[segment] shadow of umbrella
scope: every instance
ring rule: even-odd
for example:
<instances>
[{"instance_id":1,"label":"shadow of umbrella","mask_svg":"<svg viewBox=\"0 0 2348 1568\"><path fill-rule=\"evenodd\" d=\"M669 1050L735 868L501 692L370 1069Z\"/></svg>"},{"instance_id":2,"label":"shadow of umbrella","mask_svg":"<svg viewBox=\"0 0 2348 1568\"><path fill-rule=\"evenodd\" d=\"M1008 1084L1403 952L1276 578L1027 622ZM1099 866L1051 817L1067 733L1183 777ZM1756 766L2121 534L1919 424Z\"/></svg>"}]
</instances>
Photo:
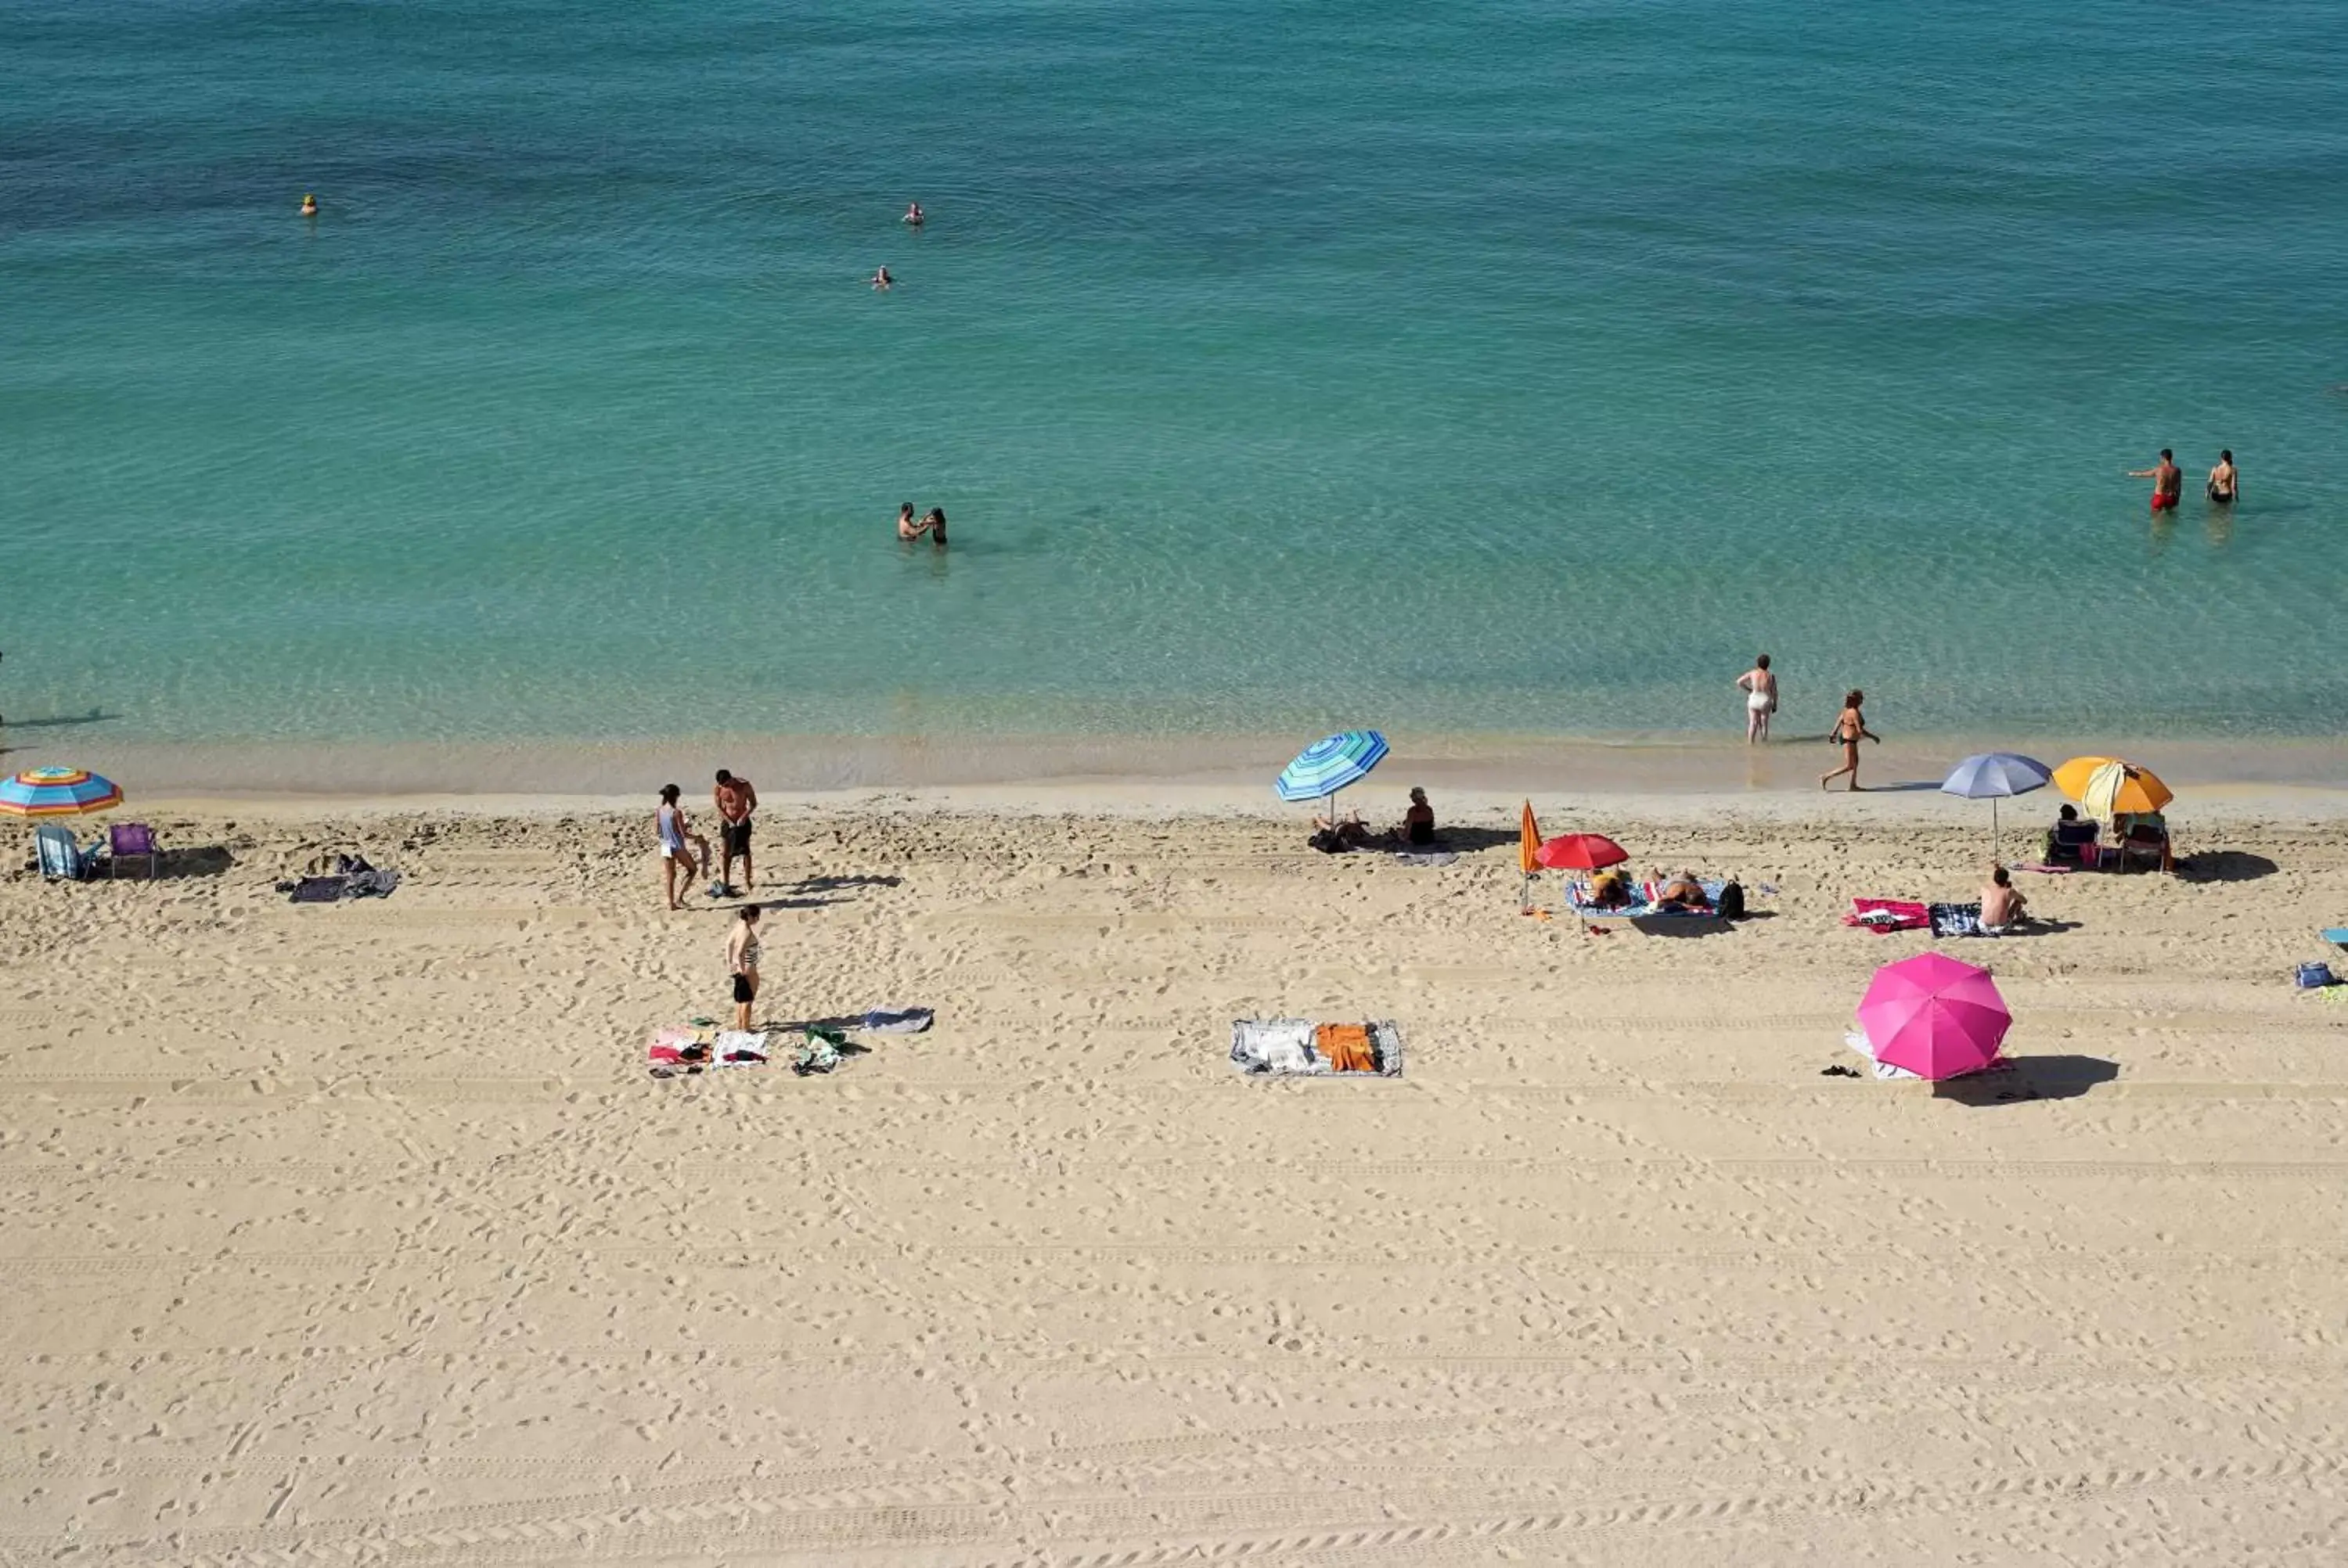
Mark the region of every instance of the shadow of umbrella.
<instances>
[{"instance_id":1,"label":"shadow of umbrella","mask_svg":"<svg viewBox=\"0 0 2348 1568\"><path fill-rule=\"evenodd\" d=\"M2118 1064L2102 1059L2067 1054L2013 1059L2011 1071L1975 1074L1941 1081L1934 1085L1933 1098L1979 1107L2075 1098L2118 1077Z\"/></svg>"}]
</instances>

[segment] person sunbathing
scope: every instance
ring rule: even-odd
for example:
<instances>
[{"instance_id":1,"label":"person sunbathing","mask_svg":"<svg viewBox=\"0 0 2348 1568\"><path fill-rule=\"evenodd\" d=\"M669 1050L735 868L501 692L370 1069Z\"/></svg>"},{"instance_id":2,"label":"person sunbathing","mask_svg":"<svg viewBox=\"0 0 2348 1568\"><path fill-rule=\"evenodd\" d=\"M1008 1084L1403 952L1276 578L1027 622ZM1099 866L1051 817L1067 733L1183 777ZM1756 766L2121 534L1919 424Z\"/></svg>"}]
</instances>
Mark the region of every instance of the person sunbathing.
<instances>
[{"instance_id":1,"label":"person sunbathing","mask_svg":"<svg viewBox=\"0 0 2348 1568\"><path fill-rule=\"evenodd\" d=\"M1593 907L1610 908L1628 906L1632 900L1628 879L1618 870L1610 870L1600 874L1592 882L1589 903Z\"/></svg>"},{"instance_id":2,"label":"person sunbathing","mask_svg":"<svg viewBox=\"0 0 2348 1568\"><path fill-rule=\"evenodd\" d=\"M2081 818L2075 807L2066 804L2060 807L2057 822L2048 835L2045 858L2051 864L2077 864L2084 859L2083 849L2096 843L2101 829L2096 822Z\"/></svg>"},{"instance_id":3,"label":"person sunbathing","mask_svg":"<svg viewBox=\"0 0 2348 1568\"><path fill-rule=\"evenodd\" d=\"M2001 932L2026 919L2026 900L2012 885L2010 872L2003 865L1993 866L1989 883L1982 889L1981 912L1978 923L1983 931L1993 934Z\"/></svg>"},{"instance_id":4,"label":"person sunbathing","mask_svg":"<svg viewBox=\"0 0 2348 1568\"><path fill-rule=\"evenodd\" d=\"M1709 912L1713 903L1692 870L1667 880L1658 872L1654 879L1659 884L1656 902L1658 908L1690 912Z\"/></svg>"},{"instance_id":5,"label":"person sunbathing","mask_svg":"<svg viewBox=\"0 0 2348 1568\"><path fill-rule=\"evenodd\" d=\"M1324 817L1317 815L1312 819L1316 839L1323 833L1330 834L1337 843L1350 846L1367 843L1372 835L1358 810L1341 817Z\"/></svg>"}]
</instances>

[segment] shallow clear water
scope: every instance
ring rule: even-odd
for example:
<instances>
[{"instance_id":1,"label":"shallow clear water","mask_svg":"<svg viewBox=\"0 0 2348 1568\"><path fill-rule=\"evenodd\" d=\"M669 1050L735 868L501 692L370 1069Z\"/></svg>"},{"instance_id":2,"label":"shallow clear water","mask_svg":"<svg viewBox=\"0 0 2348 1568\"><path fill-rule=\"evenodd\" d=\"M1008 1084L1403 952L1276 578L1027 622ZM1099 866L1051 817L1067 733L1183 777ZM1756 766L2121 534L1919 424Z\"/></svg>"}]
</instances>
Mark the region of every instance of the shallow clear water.
<instances>
[{"instance_id":1,"label":"shallow clear water","mask_svg":"<svg viewBox=\"0 0 2348 1568\"><path fill-rule=\"evenodd\" d=\"M2335 2L1889 7L1858 4L861 5L34 4L0 0L0 519L12 589L0 607L0 710L20 720L100 713L121 739L1309 728L1323 722L1567 733L1738 724L1734 679L1757 647L1777 656L1792 723L1818 727L1853 682L1884 728L2333 733L2348 701L2336 631L2348 594L2348 31ZM2189 472L2178 520L2150 528L2139 468L2168 443ZM950 555L892 540L897 501L949 508ZM2223 444L2244 466L2239 517L2212 516L2199 479ZM911 197L933 219L917 238L894 221Z\"/></svg>"}]
</instances>

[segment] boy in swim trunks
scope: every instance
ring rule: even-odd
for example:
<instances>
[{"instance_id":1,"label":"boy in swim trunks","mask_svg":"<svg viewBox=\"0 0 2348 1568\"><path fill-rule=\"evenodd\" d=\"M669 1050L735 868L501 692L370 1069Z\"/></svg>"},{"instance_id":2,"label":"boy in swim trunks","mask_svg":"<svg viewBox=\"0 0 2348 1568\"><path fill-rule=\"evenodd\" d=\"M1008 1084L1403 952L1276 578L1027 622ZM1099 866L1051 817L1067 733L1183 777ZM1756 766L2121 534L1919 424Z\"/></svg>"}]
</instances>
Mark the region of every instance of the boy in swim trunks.
<instances>
[{"instance_id":1,"label":"boy in swim trunks","mask_svg":"<svg viewBox=\"0 0 2348 1568\"><path fill-rule=\"evenodd\" d=\"M722 768L716 771L713 801L721 826L721 883L731 888L731 867L737 855L744 866L743 892L747 894L755 887L751 846L752 815L758 804L755 790L750 782Z\"/></svg>"},{"instance_id":2,"label":"boy in swim trunks","mask_svg":"<svg viewBox=\"0 0 2348 1568\"><path fill-rule=\"evenodd\" d=\"M2175 464L2171 449L2162 448L2158 465L2153 468L2128 473L2131 477L2152 477L2155 481L2155 487L2150 505L2154 512L2175 509L2181 495L2182 470Z\"/></svg>"}]
</instances>

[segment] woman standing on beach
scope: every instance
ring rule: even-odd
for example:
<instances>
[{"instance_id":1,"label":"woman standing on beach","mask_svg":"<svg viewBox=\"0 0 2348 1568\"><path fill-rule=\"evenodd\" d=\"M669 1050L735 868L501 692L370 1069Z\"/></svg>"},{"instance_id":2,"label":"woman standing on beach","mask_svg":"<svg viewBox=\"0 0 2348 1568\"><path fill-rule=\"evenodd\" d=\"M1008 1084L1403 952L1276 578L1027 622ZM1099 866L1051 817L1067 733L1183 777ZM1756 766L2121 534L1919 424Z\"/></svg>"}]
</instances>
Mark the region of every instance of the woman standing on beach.
<instances>
[{"instance_id":1,"label":"woman standing on beach","mask_svg":"<svg viewBox=\"0 0 2348 1568\"><path fill-rule=\"evenodd\" d=\"M685 869L685 887L689 890L706 866L710 857L706 838L693 833L679 804L681 789L672 783L662 788L655 821L660 845L667 905L671 910L682 909L676 874L681 862ZM692 846L698 845L697 859Z\"/></svg>"},{"instance_id":2,"label":"woman standing on beach","mask_svg":"<svg viewBox=\"0 0 2348 1568\"><path fill-rule=\"evenodd\" d=\"M726 954L731 979L736 1030L744 1032L750 1031L752 1009L759 986L758 968L761 953L757 927L760 912L758 906L748 904L740 908L739 918L727 938Z\"/></svg>"},{"instance_id":3,"label":"woman standing on beach","mask_svg":"<svg viewBox=\"0 0 2348 1568\"><path fill-rule=\"evenodd\" d=\"M1859 792L1859 743L1862 738L1879 743L1880 738L1867 729L1862 712L1864 692L1854 688L1847 693L1842 709L1828 739L1842 745L1844 756L1842 766L1823 775L1820 780L1821 789L1826 788L1835 777L1849 774L1849 792Z\"/></svg>"},{"instance_id":4,"label":"woman standing on beach","mask_svg":"<svg viewBox=\"0 0 2348 1568\"><path fill-rule=\"evenodd\" d=\"M1777 681L1770 670L1771 659L1767 653L1757 655L1755 667L1737 679L1737 687L1746 694L1748 743L1766 743L1768 738L1770 718L1778 706Z\"/></svg>"}]
</instances>

